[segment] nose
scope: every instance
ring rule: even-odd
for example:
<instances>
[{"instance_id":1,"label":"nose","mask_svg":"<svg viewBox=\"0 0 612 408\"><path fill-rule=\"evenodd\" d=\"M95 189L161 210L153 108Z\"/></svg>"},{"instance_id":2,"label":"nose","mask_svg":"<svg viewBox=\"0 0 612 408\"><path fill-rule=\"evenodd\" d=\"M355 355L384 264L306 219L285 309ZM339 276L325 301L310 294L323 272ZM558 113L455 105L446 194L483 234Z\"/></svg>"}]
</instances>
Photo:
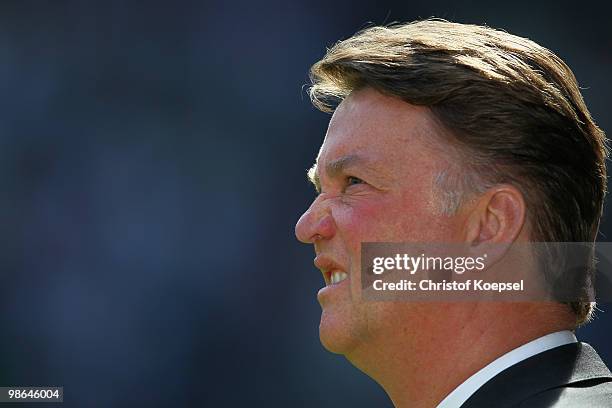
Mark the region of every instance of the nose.
<instances>
[{"instance_id":1,"label":"nose","mask_svg":"<svg viewBox=\"0 0 612 408\"><path fill-rule=\"evenodd\" d=\"M310 244L320 239L330 239L334 236L336 229L336 225L331 213L331 210L318 199L316 199L307 211L301 216L296 225L295 230L295 234L298 240L304 243Z\"/></svg>"}]
</instances>

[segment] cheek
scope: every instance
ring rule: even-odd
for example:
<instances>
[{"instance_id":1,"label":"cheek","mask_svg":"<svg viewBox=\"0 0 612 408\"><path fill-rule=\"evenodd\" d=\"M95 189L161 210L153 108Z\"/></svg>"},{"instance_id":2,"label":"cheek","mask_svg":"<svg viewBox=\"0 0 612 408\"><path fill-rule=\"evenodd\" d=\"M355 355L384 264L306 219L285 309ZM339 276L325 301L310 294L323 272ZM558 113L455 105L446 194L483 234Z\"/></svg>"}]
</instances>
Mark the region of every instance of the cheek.
<instances>
[{"instance_id":1,"label":"cheek","mask_svg":"<svg viewBox=\"0 0 612 408\"><path fill-rule=\"evenodd\" d=\"M351 249L359 248L359 242L430 242L443 240L449 235L450 219L441 215L429 199L427 194L416 194L408 193L401 196L390 196L383 199L357 203L341 211L337 220L344 241L351 244Z\"/></svg>"},{"instance_id":2,"label":"cheek","mask_svg":"<svg viewBox=\"0 0 612 408\"><path fill-rule=\"evenodd\" d=\"M343 207L334 217L338 227L338 231L346 243L357 243L368 241L376 241L380 234L381 228L380 228L382 220L381 215L384 211L384 207L380 202L369 201L368 202L354 203L350 206Z\"/></svg>"},{"instance_id":3,"label":"cheek","mask_svg":"<svg viewBox=\"0 0 612 408\"><path fill-rule=\"evenodd\" d=\"M423 203L425 205L409 208L406 206L407 210L402 215L397 217L397 225L401 231L397 241L416 242L426 243L429 242L449 242L453 241L453 234L454 228L453 219L442 214L437 210Z\"/></svg>"},{"instance_id":4,"label":"cheek","mask_svg":"<svg viewBox=\"0 0 612 408\"><path fill-rule=\"evenodd\" d=\"M410 191L402 195L389 195L351 203L351 205L340 204L333 209L333 216L337 229L337 233L346 251L352 255L359 254L361 242L441 242L449 239L452 229L451 218L440 215L431 198L423 189L419 189L420 194Z\"/></svg>"},{"instance_id":5,"label":"cheek","mask_svg":"<svg viewBox=\"0 0 612 408\"><path fill-rule=\"evenodd\" d=\"M406 223L405 216L411 213L411 209L403 207L398 199L389 197L385 199L370 200L354 203L350 206L343 207L334 215L337 225L339 234L347 246L352 250L358 250L361 242L379 242L396 241L402 232Z\"/></svg>"}]
</instances>

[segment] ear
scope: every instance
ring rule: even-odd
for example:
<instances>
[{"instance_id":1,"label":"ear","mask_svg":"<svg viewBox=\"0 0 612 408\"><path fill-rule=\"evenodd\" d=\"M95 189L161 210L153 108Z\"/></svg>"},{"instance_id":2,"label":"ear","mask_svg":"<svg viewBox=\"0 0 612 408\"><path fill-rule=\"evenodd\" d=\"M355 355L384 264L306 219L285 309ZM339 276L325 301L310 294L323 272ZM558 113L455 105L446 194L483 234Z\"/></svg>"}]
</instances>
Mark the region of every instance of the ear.
<instances>
[{"instance_id":1,"label":"ear","mask_svg":"<svg viewBox=\"0 0 612 408\"><path fill-rule=\"evenodd\" d=\"M471 246L477 246L504 243L511 243L516 240L524 226L526 215L526 207L523 195L515 186L503 184L495 186L485 192L477 201L466 220L464 231L464 241Z\"/></svg>"}]
</instances>

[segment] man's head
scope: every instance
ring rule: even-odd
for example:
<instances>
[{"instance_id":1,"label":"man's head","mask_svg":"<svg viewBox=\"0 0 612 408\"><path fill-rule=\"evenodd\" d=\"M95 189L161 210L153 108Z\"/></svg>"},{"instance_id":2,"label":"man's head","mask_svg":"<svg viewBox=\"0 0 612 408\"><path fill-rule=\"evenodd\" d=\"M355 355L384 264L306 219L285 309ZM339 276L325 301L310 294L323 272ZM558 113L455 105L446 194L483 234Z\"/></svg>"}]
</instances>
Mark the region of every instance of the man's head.
<instances>
[{"instance_id":1,"label":"man's head","mask_svg":"<svg viewBox=\"0 0 612 408\"><path fill-rule=\"evenodd\" d=\"M311 98L317 108L335 113L311 176L323 191L295 227L299 240L314 243L320 269L327 271L337 269L350 273L358 262L359 243L369 241L459 241L486 238L548 242L590 242L596 238L606 187L605 136L592 120L571 71L556 55L532 41L484 27L429 20L402 25L369 28L334 46L311 68ZM321 326L322 339L352 330L374 332L373 325L381 324L376 316L389 305L360 306L350 302L330 302L325 293L342 290L339 284L320 292L323 314ZM571 302L577 324L586 320L591 310L590 302ZM348 315L361 317L361 324L349 324ZM507 228L501 232L499 223L503 217ZM472 223L475 218L482 221L477 227ZM358 160L346 158L368 156Z\"/></svg>"},{"instance_id":2,"label":"man's head","mask_svg":"<svg viewBox=\"0 0 612 408\"><path fill-rule=\"evenodd\" d=\"M328 349L349 355L355 346L372 336L387 331L377 326L390 323L388 307L398 305L357 302L352 297L348 279L332 285L342 273L356 276L360 268L360 244L365 241L395 242L399 241L446 242L459 240L459 216L444 216L438 208L434 176L449 164L444 154L436 150L429 141L433 132L439 132L437 123L426 108L409 105L399 99L384 95L370 88L365 88L351 93L335 111L315 165L309 175L320 193L296 227L296 234L301 241L314 244L317 255L315 263L324 273L327 286L318 293L323 310L320 331L322 341ZM355 286L360 279L351 279Z\"/></svg>"}]
</instances>

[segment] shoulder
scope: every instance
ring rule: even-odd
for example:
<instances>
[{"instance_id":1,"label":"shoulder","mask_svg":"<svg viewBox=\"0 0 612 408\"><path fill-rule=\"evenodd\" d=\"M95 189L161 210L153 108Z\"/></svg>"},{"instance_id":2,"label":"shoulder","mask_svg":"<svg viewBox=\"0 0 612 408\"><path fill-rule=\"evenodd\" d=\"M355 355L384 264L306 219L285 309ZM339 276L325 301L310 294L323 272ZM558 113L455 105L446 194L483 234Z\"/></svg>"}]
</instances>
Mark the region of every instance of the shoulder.
<instances>
[{"instance_id":1,"label":"shoulder","mask_svg":"<svg viewBox=\"0 0 612 408\"><path fill-rule=\"evenodd\" d=\"M545 391L528 398L519 404L518 407L523 408L549 407L560 408L608 408L612 407L612 380L603 382L594 381L583 383L570 384L565 386Z\"/></svg>"},{"instance_id":2,"label":"shoulder","mask_svg":"<svg viewBox=\"0 0 612 408\"><path fill-rule=\"evenodd\" d=\"M568 407L612 407L612 373L591 346L585 343L573 343L554 348L526 359L506 369L490 380L466 401L462 408L492 407L504 408L519 407L523 408Z\"/></svg>"}]
</instances>

